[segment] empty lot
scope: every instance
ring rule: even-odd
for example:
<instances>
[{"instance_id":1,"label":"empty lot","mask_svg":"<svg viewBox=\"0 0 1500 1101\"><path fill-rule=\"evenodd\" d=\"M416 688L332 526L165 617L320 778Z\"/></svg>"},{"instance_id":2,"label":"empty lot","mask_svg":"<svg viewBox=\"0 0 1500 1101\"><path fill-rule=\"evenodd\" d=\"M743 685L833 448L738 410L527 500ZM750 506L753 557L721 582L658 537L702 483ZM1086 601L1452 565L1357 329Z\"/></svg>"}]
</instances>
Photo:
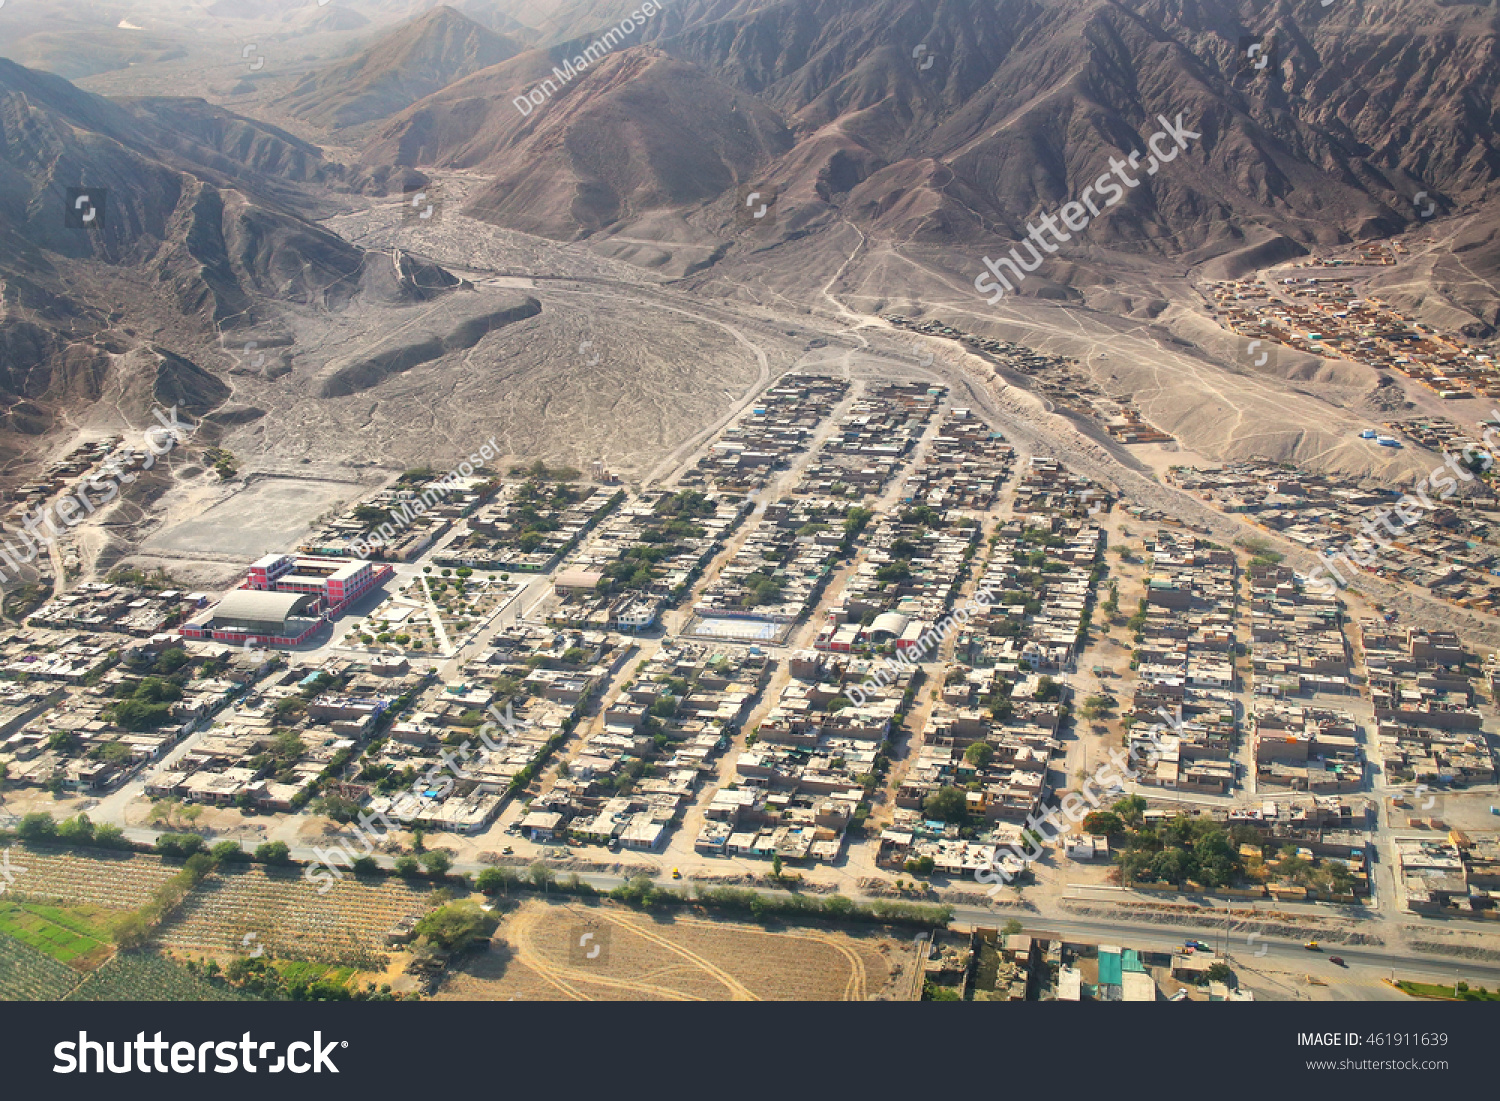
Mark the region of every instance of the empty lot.
<instances>
[{"instance_id":1,"label":"empty lot","mask_svg":"<svg viewBox=\"0 0 1500 1101\"><path fill-rule=\"evenodd\" d=\"M278 477L257 477L246 487L191 518L174 523L147 539L143 547L147 551L223 555L252 559L269 552L289 549L309 528L314 518L368 489L349 483Z\"/></svg>"},{"instance_id":2,"label":"empty lot","mask_svg":"<svg viewBox=\"0 0 1500 1101\"><path fill-rule=\"evenodd\" d=\"M650 915L611 904L550 903L529 898L503 920L488 951L455 967L436 996L445 1000L884 1000L903 997L916 960L912 940L890 930L781 925L774 928L694 917Z\"/></svg>"}]
</instances>

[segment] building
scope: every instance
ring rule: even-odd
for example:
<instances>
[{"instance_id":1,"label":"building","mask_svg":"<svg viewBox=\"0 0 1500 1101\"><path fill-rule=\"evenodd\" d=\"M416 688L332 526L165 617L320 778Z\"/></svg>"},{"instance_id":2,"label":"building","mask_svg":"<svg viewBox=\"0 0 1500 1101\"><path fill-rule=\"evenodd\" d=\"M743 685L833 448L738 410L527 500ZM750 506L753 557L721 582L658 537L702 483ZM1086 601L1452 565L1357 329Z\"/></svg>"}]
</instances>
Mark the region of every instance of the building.
<instances>
[{"instance_id":1,"label":"building","mask_svg":"<svg viewBox=\"0 0 1500 1101\"><path fill-rule=\"evenodd\" d=\"M560 595L571 595L593 593L605 576L602 571L581 569L566 569L559 572L554 579L554 589Z\"/></svg>"},{"instance_id":2,"label":"building","mask_svg":"<svg viewBox=\"0 0 1500 1101\"><path fill-rule=\"evenodd\" d=\"M185 637L251 645L294 645L311 636L325 620L319 612L319 600L316 595L291 592L267 592L239 589L230 592L213 608L194 617L179 629Z\"/></svg>"},{"instance_id":3,"label":"building","mask_svg":"<svg viewBox=\"0 0 1500 1101\"><path fill-rule=\"evenodd\" d=\"M339 613L350 602L365 594L394 574L392 566L342 558L272 553L253 563L242 586L227 593L218 605L189 619L178 631L186 637L252 645L294 645L305 641L326 621Z\"/></svg>"},{"instance_id":4,"label":"building","mask_svg":"<svg viewBox=\"0 0 1500 1101\"><path fill-rule=\"evenodd\" d=\"M317 595L321 601L320 611L330 615L337 614L344 605L368 591L394 573L390 566L377 567L366 561L308 555L269 554L252 564L242 588L259 591L290 592Z\"/></svg>"}]
</instances>

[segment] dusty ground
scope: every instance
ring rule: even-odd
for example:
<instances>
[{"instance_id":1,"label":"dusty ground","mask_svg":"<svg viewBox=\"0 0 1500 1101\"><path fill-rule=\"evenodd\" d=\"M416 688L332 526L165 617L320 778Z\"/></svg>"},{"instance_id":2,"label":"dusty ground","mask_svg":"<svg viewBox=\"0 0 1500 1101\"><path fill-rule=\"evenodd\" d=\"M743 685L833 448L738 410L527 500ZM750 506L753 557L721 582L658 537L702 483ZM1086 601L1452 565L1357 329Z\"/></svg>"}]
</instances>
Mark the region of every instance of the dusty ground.
<instances>
[{"instance_id":1,"label":"dusty ground","mask_svg":"<svg viewBox=\"0 0 1500 1101\"><path fill-rule=\"evenodd\" d=\"M448 1000L886 1000L904 996L915 957L909 941L884 929L854 930L793 926L765 929L758 926L675 915L663 917L634 912L611 904L588 905L527 899L502 922L490 950L450 975L436 997Z\"/></svg>"},{"instance_id":2,"label":"dusty ground","mask_svg":"<svg viewBox=\"0 0 1500 1101\"><path fill-rule=\"evenodd\" d=\"M1397 808L1395 813L1435 818L1449 828L1477 832L1483 834L1500 830L1500 816L1493 814L1491 808L1500 806L1500 798L1493 790L1476 792L1454 791L1446 793L1436 792L1432 794L1433 806L1429 809L1423 809L1428 799L1427 794L1410 809Z\"/></svg>"},{"instance_id":3,"label":"dusty ground","mask_svg":"<svg viewBox=\"0 0 1500 1101\"><path fill-rule=\"evenodd\" d=\"M297 478L270 477L253 479L249 484L236 483L234 493L190 519L171 522L146 540L144 550L161 552L220 554L252 559L273 550L285 550L307 532L311 519L367 491L357 484Z\"/></svg>"}]
</instances>

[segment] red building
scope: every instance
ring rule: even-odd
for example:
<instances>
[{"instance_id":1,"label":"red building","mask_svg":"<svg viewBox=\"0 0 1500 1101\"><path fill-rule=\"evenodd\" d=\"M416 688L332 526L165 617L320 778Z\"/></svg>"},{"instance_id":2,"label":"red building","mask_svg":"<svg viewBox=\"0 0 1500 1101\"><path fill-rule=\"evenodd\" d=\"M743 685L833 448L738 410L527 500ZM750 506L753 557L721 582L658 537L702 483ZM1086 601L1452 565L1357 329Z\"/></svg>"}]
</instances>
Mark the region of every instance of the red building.
<instances>
[{"instance_id":1,"label":"red building","mask_svg":"<svg viewBox=\"0 0 1500 1101\"><path fill-rule=\"evenodd\" d=\"M393 575L393 566L343 558L284 554L269 554L251 565L243 588L266 591L314 594L320 597L321 611L328 616L336 615L346 603L360 596Z\"/></svg>"},{"instance_id":2,"label":"red building","mask_svg":"<svg viewBox=\"0 0 1500 1101\"><path fill-rule=\"evenodd\" d=\"M225 596L213 609L196 615L179 629L184 636L253 645L295 645L311 637L322 624L337 615L347 603L364 595L394 574L392 566L341 558L270 553L250 566L245 583Z\"/></svg>"}]
</instances>

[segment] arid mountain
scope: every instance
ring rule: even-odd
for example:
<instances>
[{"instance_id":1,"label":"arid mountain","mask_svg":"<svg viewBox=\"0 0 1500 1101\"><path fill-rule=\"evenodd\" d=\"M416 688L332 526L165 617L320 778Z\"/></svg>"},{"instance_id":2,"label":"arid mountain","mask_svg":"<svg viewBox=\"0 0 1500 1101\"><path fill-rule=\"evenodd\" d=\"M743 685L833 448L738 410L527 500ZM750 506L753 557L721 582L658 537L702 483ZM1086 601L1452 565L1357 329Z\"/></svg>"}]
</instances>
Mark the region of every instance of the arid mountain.
<instances>
[{"instance_id":1,"label":"arid mountain","mask_svg":"<svg viewBox=\"0 0 1500 1101\"><path fill-rule=\"evenodd\" d=\"M421 102L384 127L366 151L367 162L483 169L497 182L470 210L498 224L565 239L600 233L641 238L687 220L723 243L741 234L731 217L736 186L754 177L779 188L780 230L794 235L849 222L882 239L984 250L1007 248L1026 235L1027 220L1079 197L1118 158L1150 159L1146 143L1165 119L1194 134L1171 166L1145 177L1088 229L1087 248L1168 257L1272 247L1291 255L1304 248L1389 234L1420 219L1414 197L1425 190L1445 213L1494 201L1500 166L1494 135L1500 104L1500 17L1494 8L1410 0L1333 7L1243 0L1156 0L1128 5L1102 0L684 0L645 20L616 46L525 114L511 105L638 4L581 0L536 23L546 33L571 28L569 41L475 75ZM1100 274L1085 251L1066 268L1050 263L1027 292L1088 283ZM640 164L662 164L654 137L670 132L679 163L644 180ZM721 152L736 113L755 119L740 142Z\"/></svg>"},{"instance_id":2,"label":"arid mountain","mask_svg":"<svg viewBox=\"0 0 1500 1101\"><path fill-rule=\"evenodd\" d=\"M538 32L517 17L514 12L507 10L510 6L502 0L455 0L449 6L478 23L519 43L534 44L539 38Z\"/></svg>"},{"instance_id":3,"label":"arid mountain","mask_svg":"<svg viewBox=\"0 0 1500 1101\"><path fill-rule=\"evenodd\" d=\"M715 80L700 69L647 49L607 56L588 74L589 88L562 86L551 100L522 114L510 94L544 79L565 51L534 51L457 84L407 112L384 129L364 157L369 164L416 164L481 170L495 174L495 182L471 203L470 211L495 223L566 240L657 208L695 208L754 175L790 149L793 139L772 110Z\"/></svg>"},{"instance_id":4,"label":"arid mountain","mask_svg":"<svg viewBox=\"0 0 1500 1101\"><path fill-rule=\"evenodd\" d=\"M162 63L186 56L187 50L181 42L159 34L144 34L109 27L86 30L50 30L26 36L6 54L13 60L72 79L78 79L135 65Z\"/></svg>"},{"instance_id":5,"label":"arid mountain","mask_svg":"<svg viewBox=\"0 0 1500 1101\"><path fill-rule=\"evenodd\" d=\"M1406 252L1370 286L1421 321L1486 338L1500 321L1497 10L1429 0L1320 4L1288 0L674 0L636 23L639 0L345 0L321 10L304 0L189 1L181 28L157 18L134 35L181 35L193 56L89 78L110 100L18 68L0 69L0 269L13 429L44 432L57 404L95 401L130 362L134 387L159 349L183 357L236 389L225 408L266 410L262 441L285 441L289 416L305 431L299 456L379 422L361 462L403 445L407 401L467 417L475 401L448 386L460 364L492 405L522 371L547 395L595 341L588 315L601 293L569 281L673 283L672 294L878 329L874 314L900 313L1056 351L1204 455L1325 456L1363 470L1326 432L1329 408L1381 411L1406 401L1361 364L1300 353L1215 391L1212 381L1239 370L1235 337L1208 308L1202 282L1252 272L1341 244L1400 234ZM998 306L974 290L985 258L1023 251L1029 224L1092 196L1100 209ZM86 232L64 220L68 187L108 187L108 219ZM419 223L395 199L408 186L432 191L434 219ZM642 354L617 381L622 391L674 368ZM1162 120L1181 137L1171 161L1147 168ZM1223 424L1256 424L1286 407L1282 427L1225 441ZM1132 166L1116 204L1098 181ZM352 30L311 33L342 10ZM556 426L528 414L514 438ZM267 64L257 71L241 51L256 42ZM774 216L749 221L752 192Z\"/></svg>"},{"instance_id":6,"label":"arid mountain","mask_svg":"<svg viewBox=\"0 0 1500 1101\"><path fill-rule=\"evenodd\" d=\"M117 0L51 0L44 4L11 2L0 5L0 55L29 67L44 69L72 80L131 66L151 66L186 56L191 39L179 25L124 26L130 8Z\"/></svg>"},{"instance_id":7,"label":"arid mountain","mask_svg":"<svg viewBox=\"0 0 1500 1101\"><path fill-rule=\"evenodd\" d=\"M327 127L347 127L388 117L469 74L507 60L521 50L519 46L445 5L384 35L363 52L300 79L282 105L290 114Z\"/></svg>"},{"instance_id":8,"label":"arid mountain","mask_svg":"<svg viewBox=\"0 0 1500 1101\"><path fill-rule=\"evenodd\" d=\"M0 60L0 399L11 412L3 426L26 434L45 430L56 407L76 410L135 377L117 373L124 359L149 345L158 353L189 363L178 348L210 343L223 331L273 320L282 303L307 303L334 310L358 299L394 303L428 300L460 282L439 268L401 256L365 252L305 217L336 208L327 196L302 188L300 181L323 181L335 174L314 148L285 133L194 100L111 101L82 91L62 79ZM207 397L219 392L199 379L191 388Z\"/></svg>"},{"instance_id":9,"label":"arid mountain","mask_svg":"<svg viewBox=\"0 0 1500 1101\"><path fill-rule=\"evenodd\" d=\"M370 26L370 20L357 12L343 7L325 7L315 14L305 25L307 32L333 32L359 30Z\"/></svg>"}]
</instances>

